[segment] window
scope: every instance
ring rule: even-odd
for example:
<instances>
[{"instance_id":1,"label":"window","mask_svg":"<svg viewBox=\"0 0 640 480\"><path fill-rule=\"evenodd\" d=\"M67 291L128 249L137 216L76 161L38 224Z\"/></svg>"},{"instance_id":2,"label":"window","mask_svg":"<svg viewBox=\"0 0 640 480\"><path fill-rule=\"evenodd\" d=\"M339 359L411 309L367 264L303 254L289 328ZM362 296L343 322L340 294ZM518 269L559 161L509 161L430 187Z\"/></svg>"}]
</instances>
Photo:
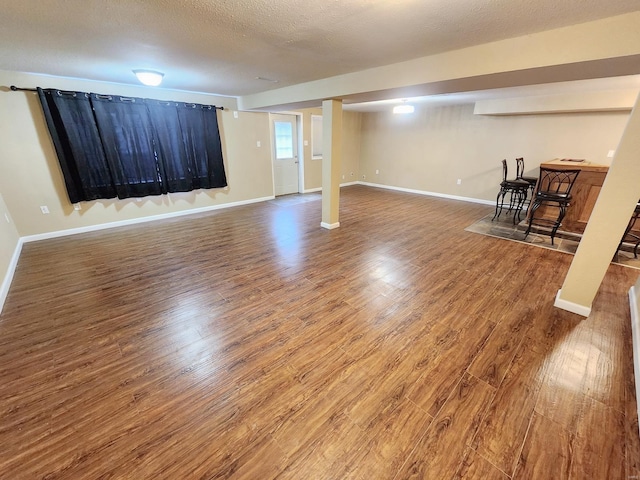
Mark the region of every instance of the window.
<instances>
[{"instance_id":1,"label":"window","mask_svg":"<svg viewBox=\"0 0 640 480\"><path fill-rule=\"evenodd\" d=\"M323 136L323 130L322 128L323 120L321 115L312 115L311 118L312 142L312 158L317 159L322 158Z\"/></svg>"},{"instance_id":2,"label":"window","mask_svg":"<svg viewBox=\"0 0 640 480\"><path fill-rule=\"evenodd\" d=\"M294 143L292 123L288 122L275 121L274 124L275 132L276 154L276 159L289 159L294 157Z\"/></svg>"}]
</instances>

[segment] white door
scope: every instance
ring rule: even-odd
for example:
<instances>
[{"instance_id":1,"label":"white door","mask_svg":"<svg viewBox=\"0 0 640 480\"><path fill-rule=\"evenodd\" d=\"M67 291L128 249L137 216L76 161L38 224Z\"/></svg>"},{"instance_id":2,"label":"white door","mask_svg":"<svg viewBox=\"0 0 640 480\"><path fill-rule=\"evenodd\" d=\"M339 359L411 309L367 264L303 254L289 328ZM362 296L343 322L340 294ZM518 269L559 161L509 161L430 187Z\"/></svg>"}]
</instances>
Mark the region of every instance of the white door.
<instances>
[{"instance_id":1,"label":"white door","mask_svg":"<svg viewBox=\"0 0 640 480\"><path fill-rule=\"evenodd\" d=\"M274 141L274 164L275 196L299 192L299 164L297 146L296 115L274 114L272 118Z\"/></svg>"}]
</instances>

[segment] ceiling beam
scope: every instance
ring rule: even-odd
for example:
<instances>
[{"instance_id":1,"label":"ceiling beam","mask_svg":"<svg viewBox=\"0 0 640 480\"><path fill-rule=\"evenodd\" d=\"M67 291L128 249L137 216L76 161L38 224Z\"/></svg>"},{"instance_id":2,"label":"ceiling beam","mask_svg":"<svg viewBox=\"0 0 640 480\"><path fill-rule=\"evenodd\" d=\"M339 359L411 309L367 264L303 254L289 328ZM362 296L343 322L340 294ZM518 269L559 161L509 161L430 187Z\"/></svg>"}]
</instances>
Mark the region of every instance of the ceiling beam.
<instances>
[{"instance_id":1,"label":"ceiling beam","mask_svg":"<svg viewBox=\"0 0 640 480\"><path fill-rule=\"evenodd\" d=\"M629 14L490 43L361 71L240 97L239 109L271 109L319 106L323 99L340 98L345 104L396 98L480 90L636 74L640 73L640 11Z\"/></svg>"}]
</instances>

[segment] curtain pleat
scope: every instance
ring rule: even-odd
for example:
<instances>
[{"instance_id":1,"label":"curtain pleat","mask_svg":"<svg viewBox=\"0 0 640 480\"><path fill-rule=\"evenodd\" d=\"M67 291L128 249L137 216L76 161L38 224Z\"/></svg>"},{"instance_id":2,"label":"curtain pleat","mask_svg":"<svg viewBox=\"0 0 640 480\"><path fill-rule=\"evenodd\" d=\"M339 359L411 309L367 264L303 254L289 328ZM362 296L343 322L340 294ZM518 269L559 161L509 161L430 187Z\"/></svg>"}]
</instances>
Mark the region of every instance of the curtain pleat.
<instances>
[{"instance_id":1,"label":"curtain pleat","mask_svg":"<svg viewBox=\"0 0 640 480\"><path fill-rule=\"evenodd\" d=\"M88 94L81 92L65 92L58 90L37 88L38 94L61 168L70 202L74 203L102 198L114 198L116 194L92 110Z\"/></svg>"},{"instance_id":2,"label":"curtain pleat","mask_svg":"<svg viewBox=\"0 0 640 480\"><path fill-rule=\"evenodd\" d=\"M178 115L177 104L173 102L165 102L154 100L145 100L154 130L156 146L164 172L163 185L168 192L184 192L193 190L193 169L188 157L182 137Z\"/></svg>"},{"instance_id":3,"label":"curtain pleat","mask_svg":"<svg viewBox=\"0 0 640 480\"><path fill-rule=\"evenodd\" d=\"M226 186L227 184L223 161L222 151L216 112L215 108L197 104L186 104L182 103L177 106L184 145L190 162L193 166L193 188L217 188Z\"/></svg>"},{"instance_id":4,"label":"curtain pleat","mask_svg":"<svg viewBox=\"0 0 640 480\"><path fill-rule=\"evenodd\" d=\"M153 130L146 105L139 99L125 97L91 94L91 99L95 114L106 157L112 173L118 198L139 197L166 193L161 182L160 162L155 159L157 154L154 144Z\"/></svg>"}]
</instances>

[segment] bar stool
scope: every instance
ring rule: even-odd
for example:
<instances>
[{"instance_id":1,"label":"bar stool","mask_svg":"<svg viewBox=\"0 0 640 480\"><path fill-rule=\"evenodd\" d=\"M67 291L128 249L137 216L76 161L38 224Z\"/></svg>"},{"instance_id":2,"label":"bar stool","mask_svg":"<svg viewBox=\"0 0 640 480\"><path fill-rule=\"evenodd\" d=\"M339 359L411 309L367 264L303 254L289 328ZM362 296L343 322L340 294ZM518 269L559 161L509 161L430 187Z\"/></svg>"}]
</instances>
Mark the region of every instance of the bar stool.
<instances>
[{"instance_id":1,"label":"bar stool","mask_svg":"<svg viewBox=\"0 0 640 480\"><path fill-rule=\"evenodd\" d=\"M506 204L504 199L508 193L509 197L507 213L514 211L513 223L516 224L516 214L519 222L520 220L520 213L527 197L527 192L529 188L529 182L519 179L507 180L508 172L508 168L506 159L502 159L503 173L503 180L500 185L500 190L496 199L496 210L492 221L500 215Z\"/></svg>"},{"instance_id":2,"label":"bar stool","mask_svg":"<svg viewBox=\"0 0 640 480\"><path fill-rule=\"evenodd\" d=\"M540 174L537 184L537 189L530 207L528 227L525 233L525 239L530 232L532 225L551 227L551 244L554 245L554 238L560 226L572 199L571 190L581 170L559 170L542 167L540 167ZM535 213L541 205L558 208L558 213L557 218L553 219L547 218L536 218Z\"/></svg>"},{"instance_id":3,"label":"bar stool","mask_svg":"<svg viewBox=\"0 0 640 480\"><path fill-rule=\"evenodd\" d=\"M616 251L616 253L619 251L623 243L624 242L635 243L633 252L634 254L634 258L638 259L637 252L638 248L640 245L640 236L632 233L631 232L637 220L640 215L640 200L636 206L631 218L628 224Z\"/></svg>"},{"instance_id":4,"label":"bar stool","mask_svg":"<svg viewBox=\"0 0 640 480\"><path fill-rule=\"evenodd\" d=\"M531 196L533 197L538 177L524 176L524 169L525 171L524 163L524 159L525 158L521 157L516 159L516 169L517 173L516 175L516 179L521 180L528 182L530 186Z\"/></svg>"}]
</instances>

